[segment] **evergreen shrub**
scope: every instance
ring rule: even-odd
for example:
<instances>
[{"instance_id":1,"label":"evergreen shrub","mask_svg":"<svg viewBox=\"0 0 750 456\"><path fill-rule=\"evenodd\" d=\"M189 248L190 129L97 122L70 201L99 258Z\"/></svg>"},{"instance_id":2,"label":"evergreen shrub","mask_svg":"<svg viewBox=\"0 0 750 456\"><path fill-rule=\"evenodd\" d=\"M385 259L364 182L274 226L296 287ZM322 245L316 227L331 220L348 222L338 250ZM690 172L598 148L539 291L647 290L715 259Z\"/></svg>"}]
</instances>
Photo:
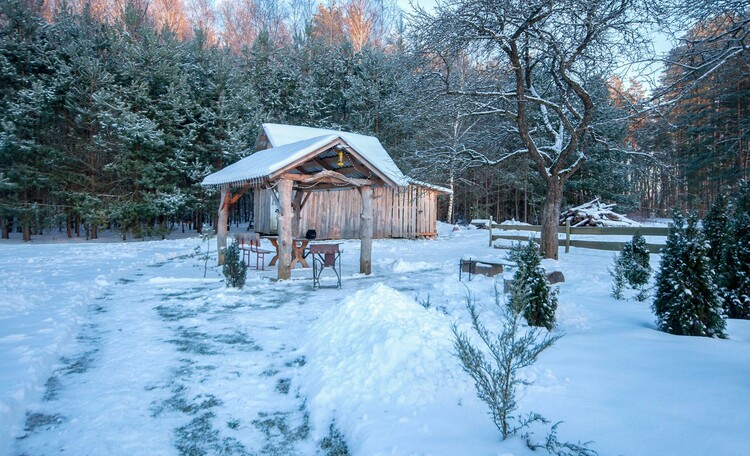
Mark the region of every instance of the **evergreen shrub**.
<instances>
[{"instance_id":1,"label":"evergreen shrub","mask_svg":"<svg viewBox=\"0 0 750 456\"><path fill-rule=\"evenodd\" d=\"M228 287L241 288L245 285L246 279L247 266L241 257L239 247L236 242L232 242L226 249L222 271L226 279L226 283Z\"/></svg>"},{"instance_id":2,"label":"evergreen shrub","mask_svg":"<svg viewBox=\"0 0 750 456\"><path fill-rule=\"evenodd\" d=\"M718 195L702 222L704 234L710 245L708 254L716 277L716 282L719 287L724 310L728 318L750 319L750 187L747 182L741 182L736 196L732 201L726 196L722 194Z\"/></svg>"},{"instance_id":3,"label":"evergreen shrub","mask_svg":"<svg viewBox=\"0 0 750 456\"><path fill-rule=\"evenodd\" d=\"M517 244L513 246L508 255L508 259L516 263L517 267L510 288L508 303L514 312L522 313L529 326L544 327L550 331L555 325L555 313L558 305L557 296L557 288L552 289L547 279L546 272L541 265L541 255L537 246L533 241L529 240L528 244Z\"/></svg>"},{"instance_id":4,"label":"evergreen shrub","mask_svg":"<svg viewBox=\"0 0 750 456\"><path fill-rule=\"evenodd\" d=\"M652 308L656 316L656 322L659 329L672 334L725 338L725 319L718 288L715 283L708 256L708 244L699 228L697 215L692 214L688 217L686 227L684 219L679 213L675 213L674 220L661 258L660 267L656 279L656 292Z\"/></svg>"},{"instance_id":5,"label":"evergreen shrub","mask_svg":"<svg viewBox=\"0 0 750 456\"><path fill-rule=\"evenodd\" d=\"M644 237L637 232L631 240L624 245L621 253L615 256L615 262L614 267L609 271L613 278L612 296L618 299L623 299L623 290L626 288L631 288L638 291L636 297L640 302L647 298L646 286L651 276L651 268L649 263L650 257L650 253L646 246L646 241Z\"/></svg>"}]
</instances>

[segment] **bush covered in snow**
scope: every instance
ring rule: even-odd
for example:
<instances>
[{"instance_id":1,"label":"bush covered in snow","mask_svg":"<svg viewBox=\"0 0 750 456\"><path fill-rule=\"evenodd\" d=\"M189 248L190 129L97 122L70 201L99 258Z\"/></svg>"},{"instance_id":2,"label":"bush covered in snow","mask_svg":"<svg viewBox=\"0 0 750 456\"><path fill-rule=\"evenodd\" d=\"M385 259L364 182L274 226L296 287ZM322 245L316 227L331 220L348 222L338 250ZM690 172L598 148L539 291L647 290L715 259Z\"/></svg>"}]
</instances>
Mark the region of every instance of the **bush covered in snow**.
<instances>
[{"instance_id":1,"label":"bush covered in snow","mask_svg":"<svg viewBox=\"0 0 750 456\"><path fill-rule=\"evenodd\" d=\"M710 254L714 268L717 272L717 281L721 289L721 294L725 310L729 318L750 319L750 185L746 182L742 182L739 193L731 206L723 196L718 197L703 222L707 237L711 245Z\"/></svg>"},{"instance_id":2,"label":"bush covered in snow","mask_svg":"<svg viewBox=\"0 0 750 456\"><path fill-rule=\"evenodd\" d=\"M650 253L646 246L646 239L637 232L630 241L626 242L621 253L615 256L615 263L613 269L609 270L613 278L612 296L618 299L623 299L623 291L626 287L639 291L635 298L641 301L645 300L647 296L645 288L651 276L651 268L649 263L650 257Z\"/></svg>"},{"instance_id":3,"label":"bush covered in snow","mask_svg":"<svg viewBox=\"0 0 750 456\"><path fill-rule=\"evenodd\" d=\"M730 200L725 194L719 194L712 205L702 222L703 231L706 239L709 243L708 255L717 273L722 269L720 266L723 261L723 256L727 248L730 244Z\"/></svg>"},{"instance_id":4,"label":"bush covered in snow","mask_svg":"<svg viewBox=\"0 0 750 456\"><path fill-rule=\"evenodd\" d=\"M557 309L557 288L552 289L547 279L547 275L541 264L541 255L537 246L533 241L529 240L528 244L517 244L513 246L508 255L508 259L516 263L517 267L510 288L509 306L513 308L514 312L522 313L530 326L543 327L551 331L555 324L555 313Z\"/></svg>"},{"instance_id":5,"label":"bush covered in snow","mask_svg":"<svg viewBox=\"0 0 750 456\"><path fill-rule=\"evenodd\" d=\"M656 316L659 329L672 334L714 337L725 337L725 320L718 288L715 284L708 256L708 246L703 234L698 226L698 217L693 213L687 218L687 227L681 214L676 214L662 255L659 271L656 280L656 294L652 308Z\"/></svg>"}]
</instances>

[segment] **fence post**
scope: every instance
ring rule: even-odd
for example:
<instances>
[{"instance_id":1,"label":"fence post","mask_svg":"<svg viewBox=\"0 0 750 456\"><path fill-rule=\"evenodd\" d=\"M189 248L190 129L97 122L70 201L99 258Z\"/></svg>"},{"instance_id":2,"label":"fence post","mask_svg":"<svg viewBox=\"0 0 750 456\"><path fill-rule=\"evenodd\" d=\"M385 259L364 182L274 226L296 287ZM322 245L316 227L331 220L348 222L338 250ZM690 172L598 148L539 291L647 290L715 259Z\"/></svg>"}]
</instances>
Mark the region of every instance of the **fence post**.
<instances>
[{"instance_id":1,"label":"fence post","mask_svg":"<svg viewBox=\"0 0 750 456\"><path fill-rule=\"evenodd\" d=\"M493 237L493 218L490 214L489 221L489 247L492 247Z\"/></svg>"},{"instance_id":2,"label":"fence post","mask_svg":"<svg viewBox=\"0 0 750 456\"><path fill-rule=\"evenodd\" d=\"M570 220L569 217L566 221L566 228L565 230L566 234L565 253L569 253L570 247L570 233L571 231Z\"/></svg>"}]
</instances>

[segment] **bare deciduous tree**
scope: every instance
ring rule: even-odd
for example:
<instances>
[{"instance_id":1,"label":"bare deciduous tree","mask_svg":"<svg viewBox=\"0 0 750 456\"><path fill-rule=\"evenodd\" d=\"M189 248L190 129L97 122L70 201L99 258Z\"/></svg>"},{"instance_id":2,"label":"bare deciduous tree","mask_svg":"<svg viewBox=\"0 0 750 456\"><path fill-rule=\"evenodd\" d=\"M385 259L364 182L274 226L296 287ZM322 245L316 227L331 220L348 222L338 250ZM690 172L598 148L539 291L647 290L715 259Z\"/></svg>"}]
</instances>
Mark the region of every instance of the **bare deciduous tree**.
<instances>
[{"instance_id":1,"label":"bare deciduous tree","mask_svg":"<svg viewBox=\"0 0 750 456\"><path fill-rule=\"evenodd\" d=\"M558 250L557 226L564 185L580 168L587 158L586 149L601 139L595 128L594 115L598 102L591 94L588 84L594 76L608 76L616 65L629 54L641 50L648 39L642 35L643 25L648 21L646 0L511 0L500 2L485 0L450 0L438 4L433 12L418 10L414 18L415 39L422 52L435 55L451 52L466 52L473 56L477 66L494 76L492 83L460 88L451 85L450 68L434 64L434 74L444 80L446 94L470 98L474 104L473 114L479 116L497 116L497 132L513 132L516 139L498 158L487 157L486 163L493 164L521 154L528 154L546 183L546 194L543 208L541 246L545 257L556 258Z\"/></svg>"}]
</instances>

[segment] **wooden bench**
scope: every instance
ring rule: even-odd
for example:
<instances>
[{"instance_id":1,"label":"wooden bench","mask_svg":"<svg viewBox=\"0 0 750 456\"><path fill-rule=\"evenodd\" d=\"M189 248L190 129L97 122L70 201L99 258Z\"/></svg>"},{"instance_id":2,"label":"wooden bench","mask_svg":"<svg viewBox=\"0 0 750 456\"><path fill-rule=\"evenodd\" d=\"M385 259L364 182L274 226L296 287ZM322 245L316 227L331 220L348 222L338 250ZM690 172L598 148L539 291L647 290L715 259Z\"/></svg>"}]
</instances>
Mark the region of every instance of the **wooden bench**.
<instances>
[{"instance_id":1,"label":"wooden bench","mask_svg":"<svg viewBox=\"0 0 750 456\"><path fill-rule=\"evenodd\" d=\"M459 280L462 280L464 274L467 274L470 281L472 275L480 274L485 276L492 277L503 273L505 267L512 266L513 264L505 260L480 259L476 258L461 258L459 266Z\"/></svg>"}]
</instances>

